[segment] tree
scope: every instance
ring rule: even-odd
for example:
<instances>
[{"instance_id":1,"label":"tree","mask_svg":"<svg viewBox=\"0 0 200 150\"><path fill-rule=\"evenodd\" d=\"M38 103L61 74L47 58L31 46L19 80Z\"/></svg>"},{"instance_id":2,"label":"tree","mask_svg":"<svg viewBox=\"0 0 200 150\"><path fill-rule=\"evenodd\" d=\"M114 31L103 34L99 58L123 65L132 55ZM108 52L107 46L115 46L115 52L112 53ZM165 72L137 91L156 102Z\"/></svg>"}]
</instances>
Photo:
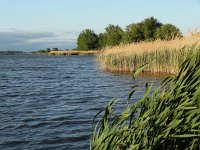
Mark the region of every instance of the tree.
<instances>
[{"instance_id":1,"label":"tree","mask_svg":"<svg viewBox=\"0 0 200 150\"><path fill-rule=\"evenodd\" d=\"M58 48L53 48L53 51L58 51Z\"/></svg>"},{"instance_id":2,"label":"tree","mask_svg":"<svg viewBox=\"0 0 200 150\"><path fill-rule=\"evenodd\" d=\"M140 42L140 41L144 40L144 35L143 35L141 23L136 23L131 24L127 26L126 27L125 32L123 38L123 42L127 44L128 43L136 42Z\"/></svg>"},{"instance_id":3,"label":"tree","mask_svg":"<svg viewBox=\"0 0 200 150\"><path fill-rule=\"evenodd\" d=\"M107 34L105 33L101 33L98 35L99 41L99 48L102 49L102 48L106 47L107 43Z\"/></svg>"},{"instance_id":4,"label":"tree","mask_svg":"<svg viewBox=\"0 0 200 150\"><path fill-rule=\"evenodd\" d=\"M162 25L159 29L158 27L156 31L155 37L162 40L171 40L175 38L179 38L182 37L182 33L180 32L179 28L178 28L175 26L171 24L164 24L166 25Z\"/></svg>"},{"instance_id":5,"label":"tree","mask_svg":"<svg viewBox=\"0 0 200 150\"><path fill-rule=\"evenodd\" d=\"M106 36L107 34L106 38L107 36L106 41L106 45L109 46L114 46L119 45L122 41L122 39L124 32L121 27L113 25L110 24L107 28L106 26Z\"/></svg>"},{"instance_id":6,"label":"tree","mask_svg":"<svg viewBox=\"0 0 200 150\"><path fill-rule=\"evenodd\" d=\"M46 51L49 52L51 51L50 48L46 48Z\"/></svg>"},{"instance_id":7,"label":"tree","mask_svg":"<svg viewBox=\"0 0 200 150\"><path fill-rule=\"evenodd\" d=\"M148 18L147 18L143 21L141 22L142 26L142 30L145 40L150 41L154 40L155 39L155 35L154 37L157 28L158 28L163 24L161 23L156 19L154 17L150 17Z\"/></svg>"},{"instance_id":8,"label":"tree","mask_svg":"<svg viewBox=\"0 0 200 150\"><path fill-rule=\"evenodd\" d=\"M79 34L77 42L78 47L76 48L79 50L92 50L98 48L98 36L93 32L95 31L88 29L83 30L80 34Z\"/></svg>"}]
</instances>

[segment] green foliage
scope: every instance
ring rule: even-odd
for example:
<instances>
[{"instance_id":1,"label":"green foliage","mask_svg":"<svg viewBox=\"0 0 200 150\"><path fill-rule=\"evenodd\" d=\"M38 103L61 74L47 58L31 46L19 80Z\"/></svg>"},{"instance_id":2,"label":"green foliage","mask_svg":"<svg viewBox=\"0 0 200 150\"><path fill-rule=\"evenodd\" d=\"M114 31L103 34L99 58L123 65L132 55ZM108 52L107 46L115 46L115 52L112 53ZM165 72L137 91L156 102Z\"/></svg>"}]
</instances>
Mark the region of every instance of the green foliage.
<instances>
[{"instance_id":1,"label":"green foliage","mask_svg":"<svg viewBox=\"0 0 200 150\"><path fill-rule=\"evenodd\" d=\"M52 50L50 48L46 48L46 51L49 52Z\"/></svg>"},{"instance_id":2,"label":"green foliage","mask_svg":"<svg viewBox=\"0 0 200 150\"><path fill-rule=\"evenodd\" d=\"M86 29L82 31L79 35L77 43L78 47L76 48L79 50L93 50L97 48L98 48L98 36L93 32L95 31L88 29Z\"/></svg>"},{"instance_id":3,"label":"green foliage","mask_svg":"<svg viewBox=\"0 0 200 150\"><path fill-rule=\"evenodd\" d=\"M144 35L143 35L141 23L139 23L133 24L135 23L128 25L125 30L125 33L123 37L123 43L126 43L139 42L144 40Z\"/></svg>"},{"instance_id":4,"label":"green foliage","mask_svg":"<svg viewBox=\"0 0 200 150\"><path fill-rule=\"evenodd\" d=\"M45 48L47 49L38 50L34 52L31 53L42 54L47 54L51 51L50 48ZM58 51L58 48L54 48L53 51Z\"/></svg>"},{"instance_id":5,"label":"green foliage","mask_svg":"<svg viewBox=\"0 0 200 150\"><path fill-rule=\"evenodd\" d=\"M166 40L171 39L174 37L181 37L181 33L178 28L177 28L173 25L169 24L163 25L158 20L153 17L149 17L138 23L134 23L126 26L125 32L120 26L116 25L109 25L105 28L105 32L101 33L97 36L94 32L93 30L87 29L83 30L79 35L77 40L78 50L90 50L97 49L97 48L101 49L107 46L111 47L121 44L119 43L124 43L126 44L134 42L147 41L152 41L158 38L162 39L163 40L168 39Z\"/></svg>"},{"instance_id":6,"label":"green foliage","mask_svg":"<svg viewBox=\"0 0 200 150\"><path fill-rule=\"evenodd\" d=\"M53 48L53 51L58 51L58 48Z\"/></svg>"},{"instance_id":7,"label":"green foliage","mask_svg":"<svg viewBox=\"0 0 200 150\"><path fill-rule=\"evenodd\" d=\"M98 35L99 39L99 48L101 49L105 47L106 47L107 43L107 34L105 33L101 33Z\"/></svg>"},{"instance_id":8,"label":"green foliage","mask_svg":"<svg viewBox=\"0 0 200 150\"><path fill-rule=\"evenodd\" d=\"M146 91L143 96L139 101L132 105L129 104L126 109L119 114L114 113L112 107L116 102L113 100L108 104L104 110L99 113L104 112L103 118L97 123L92 136L90 150L142 150L140 149L148 150L195 150L200 149L200 77L200 49L196 50L192 49L188 55L186 60L182 63L180 71L176 76L166 78L158 88L152 93L151 87L146 86ZM136 85L133 85L129 97L130 102L134 94ZM145 66L143 66L135 73L134 78L143 70Z\"/></svg>"},{"instance_id":9,"label":"green foliage","mask_svg":"<svg viewBox=\"0 0 200 150\"><path fill-rule=\"evenodd\" d=\"M108 46L112 46L110 47L118 45L122 42L122 39L124 32L121 27L113 25L108 25L110 26L106 27L106 34L105 32L106 36L106 45Z\"/></svg>"},{"instance_id":10,"label":"green foliage","mask_svg":"<svg viewBox=\"0 0 200 150\"><path fill-rule=\"evenodd\" d=\"M171 40L175 38L179 38L183 36L182 35L179 29L175 26L171 24L165 24L160 27L156 29L155 37L162 40Z\"/></svg>"},{"instance_id":11,"label":"green foliage","mask_svg":"<svg viewBox=\"0 0 200 150\"><path fill-rule=\"evenodd\" d=\"M145 40L150 41L154 40L154 36L157 28L158 28L163 24L161 23L156 19L154 17L150 17L148 18L147 18L143 21L141 22L142 26L142 31L145 38Z\"/></svg>"}]
</instances>

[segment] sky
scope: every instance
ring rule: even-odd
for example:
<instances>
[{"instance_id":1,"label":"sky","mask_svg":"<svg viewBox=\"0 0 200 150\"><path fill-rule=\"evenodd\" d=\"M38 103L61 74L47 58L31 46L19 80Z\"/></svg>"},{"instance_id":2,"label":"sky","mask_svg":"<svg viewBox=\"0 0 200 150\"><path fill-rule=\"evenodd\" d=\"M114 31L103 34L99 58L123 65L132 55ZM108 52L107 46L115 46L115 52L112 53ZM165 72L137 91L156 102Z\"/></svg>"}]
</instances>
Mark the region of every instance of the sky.
<instances>
[{"instance_id":1,"label":"sky","mask_svg":"<svg viewBox=\"0 0 200 150\"><path fill-rule=\"evenodd\" d=\"M60 49L71 49L76 48L76 41L80 32L85 29L92 29L96 33L104 32L106 26L110 24L119 25L124 29L128 24L139 22L148 17L153 16L163 23L171 23L178 27L183 33L187 33L189 30L193 30L200 27L200 0L126 0L0 0L0 50L16 50L31 51L41 49L52 48L56 47Z\"/></svg>"}]
</instances>

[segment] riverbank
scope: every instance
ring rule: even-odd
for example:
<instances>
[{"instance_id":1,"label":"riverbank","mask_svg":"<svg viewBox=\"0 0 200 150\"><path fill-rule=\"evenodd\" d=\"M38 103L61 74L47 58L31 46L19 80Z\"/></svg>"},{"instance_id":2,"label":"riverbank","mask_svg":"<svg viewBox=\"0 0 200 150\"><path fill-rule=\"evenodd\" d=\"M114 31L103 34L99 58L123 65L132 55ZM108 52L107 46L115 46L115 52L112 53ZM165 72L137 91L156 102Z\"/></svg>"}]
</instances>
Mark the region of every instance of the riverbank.
<instances>
[{"instance_id":1,"label":"riverbank","mask_svg":"<svg viewBox=\"0 0 200 150\"><path fill-rule=\"evenodd\" d=\"M59 56L62 55L96 55L100 53L100 51L98 50L82 51L80 50L66 50L62 51L52 51L47 54L52 55Z\"/></svg>"},{"instance_id":2,"label":"riverbank","mask_svg":"<svg viewBox=\"0 0 200 150\"><path fill-rule=\"evenodd\" d=\"M200 38L200 34L198 33L199 34L194 34L187 36L184 37L180 39L176 39L167 41L161 41L159 40L151 42L147 42L135 43L127 45L122 45L111 48L107 48L103 50L100 54L97 59L101 64L103 70L122 72L126 71L131 72L136 70L140 66L148 63L149 64L144 71L145 72L154 73L175 74L179 71L179 67L186 57L188 52L188 48L192 47ZM197 48L200 47L199 41L196 45Z\"/></svg>"},{"instance_id":3,"label":"riverbank","mask_svg":"<svg viewBox=\"0 0 200 150\"><path fill-rule=\"evenodd\" d=\"M182 63L181 68L178 74L172 77L166 78L154 91L151 86L146 85L146 90L141 99L134 103L129 103L125 109L123 109L118 113L120 103L116 106L118 100L112 100L94 117L93 134L91 138L91 150L107 149L116 150L126 150L131 149L138 150L145 149L152 150L169 149L184 150L188 149L195 150L200 149L200 110L199 112L200 104L200 49L196 49L194 53L192 48L190 53L187 55L187 59ZM134 82L130 93L128 97L128 102L134 102L138 84ZM136 71L134 75L134 80L144 68L143 66Z\"/></svg>"}]
</instances>

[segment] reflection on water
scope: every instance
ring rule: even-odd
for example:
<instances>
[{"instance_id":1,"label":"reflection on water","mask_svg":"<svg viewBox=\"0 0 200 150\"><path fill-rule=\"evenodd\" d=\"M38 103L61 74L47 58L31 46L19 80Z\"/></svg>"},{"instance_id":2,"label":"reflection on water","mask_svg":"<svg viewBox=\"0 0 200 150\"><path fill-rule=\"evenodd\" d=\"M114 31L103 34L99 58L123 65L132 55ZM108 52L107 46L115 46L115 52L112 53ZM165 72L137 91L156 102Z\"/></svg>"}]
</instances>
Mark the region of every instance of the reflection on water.
<instances>
[{"instance_id":1,"label":"reflection on water","mask_svg":"<svg viewBox=\"0 0 200 150\"><path fill-rule=\"evenodd\" d=\"M89 141L91 132L92 120L94 116L99 110L103 108L108 101L113 98L120 98L121 105L126 104L126 100L132 84L131 75L115 73L116 74L101 71L95 61L95 57L89 56L72 56L58 57L42 56L26 55L16 56L0 56L0 140L0 149L75 149L84 150L89 149ZM144 85L147 82L155 82L155 86L161 81L161 77L147 76L140 76L133 83L139 85L138 90L134 95L133 102L138 100L145 89Z\"/></svg>"}]
</instances>

